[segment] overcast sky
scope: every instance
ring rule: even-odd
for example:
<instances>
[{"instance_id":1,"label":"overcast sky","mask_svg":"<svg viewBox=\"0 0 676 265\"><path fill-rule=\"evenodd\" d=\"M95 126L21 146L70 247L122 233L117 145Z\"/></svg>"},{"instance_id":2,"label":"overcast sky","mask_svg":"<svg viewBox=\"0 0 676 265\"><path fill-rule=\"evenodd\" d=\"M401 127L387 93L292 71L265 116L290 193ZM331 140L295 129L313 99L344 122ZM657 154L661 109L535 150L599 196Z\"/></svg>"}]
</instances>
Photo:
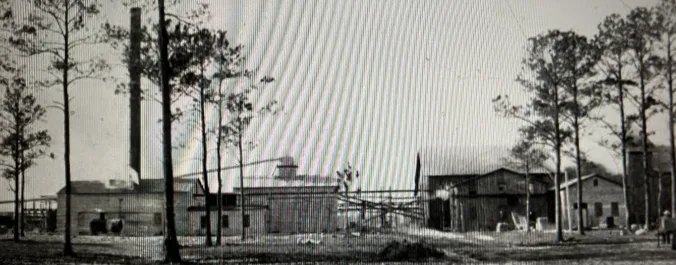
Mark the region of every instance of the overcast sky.
<instances>
[{"instance_id":1,"label":"overcast sky","mask_svg":"<svg viewBox=\"0 0 676 265\"><path fill-rule=\"evenodd\" d=\"M490 100L499 94L508 94L517 100L527 97L514 80L520 69L526 37L552 29L573 30L591 37L604 16L613 13L625 14L636 5L651 5L655 1L633 0L590 0L415 1L232 1L210 0L213 16L209 26L227 30L231 42L245 45L250 60L275 79L259 97L278 100L284 108L283 114L262 120L252 128L247 137L258 142L259 146L245 157L249 162L288 155L293 156L299 166L299 173L331 174L349 162L362 172L360 183L363 189L396 188L412 189L416 151L425 146L511 145L515 142L519 123L497 117ZM72 180L100 180L125 178L128 161L128 98L113 94L114 85L96 81L77 83L72 90ZM63 118L61 112L51 109L45 125L55 139L50 150L57 156L54 160L44 159L28 171L28 197L55 194L63 185ZM144 131L143 178L162 178L159 113L160 105L149 100L143 104L145 120ZM199 170L200 146L198 140L198 127L177 126L176 140L189 142L185 148L174 153L177 175ZM619 163L607 151L593 142L603 135L583 140L583 149L595 160L617 172ZM109 6L95 23L102 23L107 19L116 24L128 26L129 12L120 6ZM652 140L666 144L666 124L657 116L653 128L658 132ZM104 52L112 61L119 60L119 52L98 48L78 51L77 57ZM247 174L266 176L274 173L275 163L250 168ZM60 87L38 94L44 105L60 99ZM3 180L0 184L0 200L12 199ZM32 60L32 74L37 74L44 61ZM126 77L125 69L119 64L115 71L122 80ZM228 154L223 164L235 165L234 159ZM209 168L216 167L213 159Z\"/></svg>"}]
</instances>

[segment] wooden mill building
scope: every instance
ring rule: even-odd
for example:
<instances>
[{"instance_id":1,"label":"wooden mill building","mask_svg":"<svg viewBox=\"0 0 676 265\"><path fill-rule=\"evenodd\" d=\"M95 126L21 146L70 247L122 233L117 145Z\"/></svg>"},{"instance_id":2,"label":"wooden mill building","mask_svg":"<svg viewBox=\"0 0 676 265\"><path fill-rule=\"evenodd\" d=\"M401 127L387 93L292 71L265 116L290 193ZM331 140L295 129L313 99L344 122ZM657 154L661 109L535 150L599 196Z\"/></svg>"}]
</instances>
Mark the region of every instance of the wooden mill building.
<instances>
[{"instance_id":1,"label":"wooden mill building","mask_svg":"<svg viewBox=\"0 0 676 265\"><path fill-rule=\"evenodd\" d=\"M505 161L509 152L507 148L491 146L477 147L429 148L420 151L421 167L421 175L420 186L422 191L421 198L424 203L424 214L428 226L436 229L456 231L494 230L498 222L505 222L512 223L512 213L525 217L527 184L525 172L510 168ZM552 221L554 212L553 193L547 191L553 181L551 173L543 168L538 168L530 171L531 187L531 212L538 217L547 217ZM446 192L448 198L440 198L439 191Z\"/></svg>"},{"instance_id":2,"label":"wooden mill building","mask_svg":"<svg viewBox=\"0 0 676 265\"><path fill-rule=\"evenodd\" d=\"M331 232L336 230L338 210L337 195L334 191L338 183L332 178L313 175L295 175L295 170L278 170L278 175L258 178L245 176L244 191L245 195L244 206L246 213L243 219L240 213L242 202L240 195L242 184L237 184L232 191L222 193L223 210L219 213L216 204L218 198L216 190L211 191L205 205L203 184L198 177L176 178L174 183L176 220L177 233L183 236L204 235L207 221L205 211L211 211L211 226L215 235L218 214L222 214L223 236L240 235L243 223L248 235L271 233L298 233ZM137 182L112 180L106 183L98 181L72 181L71 222L71 231L75 234L90 234L89 222L104 212L108 220L123 219L125 223L123 235L160 235L163 231L164 217L164 179L141 179ZM63 231L65 222L65 192L62 188L58 194L57 231ZM215 173L209 173L209 179L216 178Z\"/></svg>"}]
</instances>

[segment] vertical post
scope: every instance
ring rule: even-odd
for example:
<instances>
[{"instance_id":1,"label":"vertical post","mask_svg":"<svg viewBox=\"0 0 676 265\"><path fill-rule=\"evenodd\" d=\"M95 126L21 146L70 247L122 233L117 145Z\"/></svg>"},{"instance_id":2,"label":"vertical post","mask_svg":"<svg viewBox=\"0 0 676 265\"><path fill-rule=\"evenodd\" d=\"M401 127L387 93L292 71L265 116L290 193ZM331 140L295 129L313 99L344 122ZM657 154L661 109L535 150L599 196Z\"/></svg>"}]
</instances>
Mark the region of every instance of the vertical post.
<instances>
[{"instance_id":1,"label":"vertical post","mask_svg":"<svg viewBox=\"0 0 676 265\"><path fill-rule=\"evenodd\" d=\"M142 33L141 30L141 8L131 8L130 35L129 53L128 62L129 60L128 68L130 76L130 129L129 133L130 140L129 144L130 160L130 167L136 171L140 183L141 174L140 170L141 164L141 84L140 86L141 78L140 53Z\"/></svg>"},{"instance_id":2,"label":"vertical post","mask_svg":"<svg viewBox=\"0 0 676 265\"><path fill-rule=\"evenodd\" d=\"M567 185L565 189L566 193L565 195L566 201L565 200L566 208L566 212L568 221L569 231L572 231L572 227L571 212L570 212L572 207L570 206L570 202L569 189L570 185ZM564 172L564 179L565 177L564 183L568 184L568 173L566 172ZM581 207L581 205L578 205L578 207Z\"/></svg>"},{"instance_id":3,"label":"vertical post","mask_svg":"<svg viewBox=\"0 0 676 265\"><path fill-rule=\"evenodd\" d=\"M393 198L392 193L392 189L390 185L389 189L388 198L388 203L386 209L386 215L388 229L392 227L394 218L392 214Z\"/></svg>"},{"instance_id":4,"label":"vertical post","mask_svg":"<svg viewBox=\"0 0 676 265\"><path fill-rule=\"evenodd\" d=\"M531 187L529 171L527 168L526 175L526 232L530 232L530 222L531 214L530 216L531 208L530 197L531 191Z\"/></svg>"},{"instance_id":5,"label":"vertical post","mask_svg":"<svg viewBox=\"0 0 676 265\"><path fill-rule=\"evenodd\" d=\"M460 203L462 204L459 204L460 208L460 214L461 226L461 230L462 232L466 232L466 228L464 215L464 204Z\"/></svg>"}]
</instances>

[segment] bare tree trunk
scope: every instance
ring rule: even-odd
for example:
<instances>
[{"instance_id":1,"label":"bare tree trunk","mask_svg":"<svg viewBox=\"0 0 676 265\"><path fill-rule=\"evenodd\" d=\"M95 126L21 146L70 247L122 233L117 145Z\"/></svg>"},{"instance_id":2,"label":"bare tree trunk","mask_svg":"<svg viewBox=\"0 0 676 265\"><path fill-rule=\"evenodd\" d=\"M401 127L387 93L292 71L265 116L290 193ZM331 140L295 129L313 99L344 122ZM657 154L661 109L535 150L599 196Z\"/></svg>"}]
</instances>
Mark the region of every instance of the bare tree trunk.
<instances>
[{"instance_id":1,"label":"bare tree trunk","mask_svg":"<svg viewBox=\"0 0 676 265\"><path fill-rule=\"evenodd\" d=\"M23 166L25 162L24 161L24 155L23 151L20 152L21 158L20 157L21 165L20 163L21 167L20 166L21 172L21 228L20 235L21 237L25 237L25 226L26 222L25 215L26 217L25 210L25 169Z\"/></svg>"},{"instance_id":2,"label":"bare tree trunk","mask_svg":"<svg viewBox=\"0 0 676 265\"><path fill-rule=\"evenodd\" d=\"M676 215L676 147L674 137L674 124L675 120L674 113L674 102L673 95L674 91L673 86L673 70L672 66L673 62L671 51L671 36L668 36L666 48L667 52L667 84L669 100L669 124L668 122L669 128L670 156L671 168L671 213Z\"/></svg>"},{"instance_id":3,"label":"bare tree trunk","mask_svg":"<svg viewBox=\"0 0 676 265\"><path fill-rule=\"evenodd\" d=\"M240 127L238 133L239 141L238 145L240 170L240 181L241 185L240 186L241 208L241 220L242 218L241 226L242 230L241 241L245 241L246 237L246 226L244 220L246 215L245 206L245 201L244 182L244 163L242 141L242 132Z\"/></svg>"},{"instance_id":4,"label":"bare tree trunk","mask_svg":"<svg viewBox=\"0 0 676 265\"><path fill-rule=\"evenodd\" d=\"M555 178L555 206L556 240L558 242L562 242L563 240L562 222L561 213L560 182L561 168L561 142L560 125L559 114L560 110L558 102L559 102L559 89L556 83L554 88L555 96L554 94L556 104L555 109L554 117L555 135L556 171Z\"/></svg>"},{"instance_id":5,"label":"bare tree trunk","mask_svg":"<svg viewBox=\"0 0 676 265\"><path fill-rule=\"evenodd\" d=\"M64 247L64 255L69 256L74 256L71 239L71 195L72 191L71 182L70 144L70 115L68 86L70 82L68 78L68 68L64 68L62 81L63 91L64 131L65 150L64 152L65 174L65 191L66 195L65 216ZM69 26L64 26L64 48L63 65L70 65L69 58L70 43L69 40ZM65 17L69 18L69 8L65 8Z\"/></svg>"},{"instance_id":6,"label":"bare tree trunk","mask_svg":"<svg viewBox=\"0 0 676 265\"><path fill-rule=\"evenodd\" d=\"M218 99L219 97L218 116L217 141L216 143L217 147L216 149L217 161L217 174L218 188L217 192L218 196L217 203L217 210L218 214L217 219L217 232L216 245L220 246L222 242L222 192L221 159L222 124L222 99L221 86L222 80L219 83L219 92Z\"/></svg>"},{"instance_id":7,"label":"bare tree trunk","mask_svg":"<svg viewBox=\"0 0 676 265\"><path fill-rule=\"evenodd\" d=\"M345 205L344 224L344 231L347 237L348 234L349 236L349 209L350 205L349 200L349 186L346 184L344 184L345 192L345 196L346 200ZM382 200L382 195L381 197L381 202Z\"/></svg>"},{"instance_id":8,"label":"bare tree trunk","mask_svg":"<svg viewBox=\"0 0 676 265\"><path fill-rule=\"evenodd\" d=\"M171 88L169 83L168 46L168 36L165 23L165 19L164 0L158 0L159 20L158 24L160 32L159 40L160 54L162 101L163 160L165 185L164 189L165 193L165 198L166 232L164 236L164 252L165 262L180 263L181 259L179 247L176 234L174 206L174 191L173 178L171 124L172 123L171 112Z\"/></svg>"},{"instance_id":9,"label":"bare tree trunk","mask_svg":"<svg viewBox=\"0 0 676 265\"><path fill-rule=\"evenodd\" d=\"M204 198L205 206L205 215L207 220L206 227L206 246L212 246L213 244L211 236L211 208L209 204L209 197L210 193L207 169L208 150L207 149L207 140L205 111L205 94L204 92L205 88L203 84L200 84L200 110L201 128L201 132L202 140L201 138L202 150L202 177L204 184L205 194ZM202 72L204 71L202 68Z\"/></svg>"},{"instance_id":10,"label":"bare tree trunk","mask_svg":"<svg viewBox=\"0 0 676 265\"><path fill-rule=\"evenodd\" d=\"M640 74L641 103L640 109L641 127L641 131L642 145L644 177L645 194L645 229L650 230L650 224L651 204L650 200L651 196L650 177L649 176L651 171L648 154L648 137L647 132L646 99L644 75L643 72L645 67L642 60L642 56L638 56L641 58L639 70Z\"/></svg>"},{"instance_id":11,"label":"bare tree trunk","mask_svg":"<svg viewBox=\"0 0 676 265\"><path fill-rule=\"evenodd\" d=\"M530 172L529 174L530 168L528 164L526 166L526 216L526 232L530 232L530 217L531 219L530 212L531 204L530 197Z\"/></svg>"},{"instance_id":12,"label":"bare tree trunk","mask_svg":"<svg viewBox=\"0 0 676 265\"><path fill-rule=\"evenodd\" d=\"M663 189L662 176L660 172L659 171L655 177L656 182L657 180L657 197L656 204L658 216L661 215L663 206L662 205L662 201Z\"/></svg>"},{"instance_id":13,"label":"bare tree trunk","mask_svg":"<svg viewBox=\"0 0 676 265\"><path fill-rule=\"evenodd\" d=\"M15 195L14 201L15 199L14 212L14 218L13 239L16 243L20 241L19 227L20 223L19 224L20 214L20 200L19 196L20 188L20 184L18 170L15 166L14 173L13 171L15 185L14 190Z\"/></svg>"},{"instance_id":14,"label":"bare tree trunk","mask_svg":"<svg viewBox=\"0 0 676 265\"><path fill-rule=\"evenodd\" d=\"M573 94L575 107L574 114L573 126L575 137L574 142L575 140L576 157L577 193L578 207L577 211L578 219L578 230L580 235L584 235L584 224L582 204L583 202L582 189L580 151L579 122L578 118L579 114L579 108L577 96L578 91L576 85L573 90Z\"/></svg>"},{"instance_id":15,"label":"bare tree trunk","mask_svg":"<svg viewBox=\"0 0 676 265\"><path fill-rule=\"evenodd\" d=\"M618 68L618 94L619 98L618 102L620 109L621 136L622 162L622 178L623 196L625 207L625 224L628 230L631 231L630 225L630 221L631 207L629 200L628 178L627 169L627 142L625 118L624 96L622 72L622 67L621 64Z\"/></svg>"}]
</instances>

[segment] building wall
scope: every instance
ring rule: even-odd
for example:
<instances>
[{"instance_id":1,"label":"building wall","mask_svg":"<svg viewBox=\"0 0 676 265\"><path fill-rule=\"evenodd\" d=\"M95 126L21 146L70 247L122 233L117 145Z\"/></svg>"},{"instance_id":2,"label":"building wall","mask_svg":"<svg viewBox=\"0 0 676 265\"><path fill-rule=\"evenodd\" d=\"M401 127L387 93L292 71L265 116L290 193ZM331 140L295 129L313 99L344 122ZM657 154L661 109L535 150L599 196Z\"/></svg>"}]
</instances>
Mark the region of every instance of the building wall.
<instances>
[{"instance_id":1,"label":"building wall","mask_svg":"<svg viewBox=\"0 0 676 265\"><path fill-rule=\"evenodd\" d=\"M477 194L494 194L498 193L503 194L526 194L526 179L525 175L517 174L507 171L498 171L491 175L479 178L476 181ZM533 186L532 194L545 194L549 186L547 184L531 179ZM465 190L466 190L469 185L465 185Z\"/></svg>"},{"instance_id":2,"label":"building wall","mask_svg":"<svg viewBox=\"0 0 676 265\"><path fill-rule=\"evenodd\" d=\"M270 233L283 233L283 234L332 232L337 229L337 205L335 195L314 195L312 196L274 196L269 198L269 220L268 224Z\"/></svg>"},{"instance_id":3,"label":"building wall","mask_svg":"<svg viewBox=\"0 0 676 265\"><path fill-rule=\"evenodd\" d=\"M612 217L614 225L619 226L626 226L624 218L624 213L626 208L624 203L622 187L616 184L600 178L592 177L582 182L583 197L582 201L587 204L586 212L583 208L583 214L586 214L587 221L586 228L599 226L606 223L607 218ZM577 185L574 184L569 187L568 198L566 196L566 189L562 187L562 209L564 209L562 217L564 228L568 228L568 210L570 210L570 218L573 228L577 227L577 211L575 207L577 203ZM611 207L612 203L617 203L618 207L618 211L614 214ZM601 212L599 217L596 212L597 202L601 207ZM597 186L594 186L594 180L597 180Z\"/></svg>"},{"instance_id":4,"label":"building wall","mask_svg":"<svg viewBox=\"0 0 676 265\"><path fill-rule=\"evenodd\" d=\"M429 222L430 226L438 229L442 228L442 222L444 230L459 231L471 231L486 230L495 231L498 222L506 222L510 224L514 224L511 214L512 212L518 215L525 216L526 202L526 196L517 196L515 201L506 197L494 197L479 196L475 197L451 197L448 201L434 200L429 203L430 211L430 217ZM548 205L545 196L535 196L530 198L531 210L536 217L545 217L547 213L547 209ZM500 214L500 210L504 211L505 219L501 219Z\"/></svg>"},{"instance_id":5,"label":"building wall","mask_svg":"<svg viewBox=\"0 0 676 265\"><path fill-rule=\"evenodd\" d=\"M163 232L164 216L164 193L120 193L116 194L71 194L71 230L73 235L90 233L89 222L99 216L95 209L105 210L107 219L119 218L118 212L125 216L125 225L123 231L124 235L157 235ZM178 235L188 235L190 224L186 209L193 201L189 193L175 193L176 225ZM57 232L63 232L65 223L65 193L59 193L58 198L57 223Z\"/></svg>"},{"instance_id":6,"label":"building wall","mask_svg":"<svg viewBox=\"0 0 676 265\"><path fill-rule=\"evenodd\" d=\"M304 187L292 188L286 187L263 190L271 195L251 195L246 197L246 206L257 208L246 211L250 214L250 226L247 230L247 234L278 233L287 233L328 232L337 230L337 199L331 187ZM158 235L164 230L164 193L119 193L117 194L71 194L71 230L73 235L90 233L89 222L99 217L96 208L105 211L107 220L119 218L118 211L125 217L125 226L122 232L126 235ZM200 219L204 211L188 211L189 207L203 205L203 199L194 199L189 192L175 192L175 213L176 227L178 235L184 236L205 234L205 230L201 225ZM230 226L222 231L224 236L237 235L241 234L241 226L242 220L238 210L227 210L222 213L228 216ZM58 194L57 231L64 232L65 216L65 193ZM217 217L217 210L212 210L211 221L214 235L216 233ZM301 194L305 192L314 192L320 194ZM119 201L120 197L123 201L120 205ZM279 190L285 193L280 195Z\"/></svg>"},{"instance_id":7,"label":"building wall","mask_svg":"<svg viewBox=\"0 0 676 265\"><path fill-rule=\"evenodd\" d=\"M240 210L236 209L222 211L223 224L222 233L223 236L236 236L242 234L242 218ZM245 214L249 216L249 227L246 228L246 235L260 235L266 233L266 219L267 209L252 209L246 211ZM190 211L188 214L190 219L189 223L192 224L189 233L195 235L206 235L206 228L202 225L201 220L205 215L203 211ZM218 210L212 210L211 215L211 221L212 235L217 235L218 215Z\"/></svg>"},{"instance_id":8,"label":"building wall","mask_svg":"<svg viewBox=\"0 0 676 265\"><path fill-rule=\"evenodd\" d=\"M430 190L425 196L429 199L424 210L427 222L430 227L448 229L458 231L487 230L493 230L498 222L500 209L506 209L508 217L506 221L513 224L509 211L525 216L526 198L526 176L505 170L499 170L490 175L478 178L474 176L431 176L428 181ZM533 187L531 199L531 209L537 216L546 217L549 209L546 196L548 184L534 180L543 176L535 175L531 180ZM446 186L457 187L451 194L458 194L445 202L434 198L434 191ZM474 181L466 181L475 177ZM456 183L464 183L457 186Z\"/></svg>"},{"instance_id":9,"label":"building wall","mask_svg":"<svg viewBox=\"0 0 676 265\"><path fill-rule=\"evenodd\" d=\"M333 192L333 187L310 186L306 187L285 187L251 188L245 189L245 207L250 215L250 226L247 230L247 234L278 233L286 234L330 232L337 230L337 218L338 206L336 196ZM241 216L238 210L227 210L222 213L227 215L230 223L228 228L223 230L223 236L237 235L241 234ZM205 234L206 232L199 222L203 212L196 211L190 213L190 221L193 233ZM217 226L216 210L212 209L212 228L215 235ZM241 198L238 194L238 209L241 204ZM203 205L203 201L198 201L197 205Z\"/></svg>"},{"instance_id":10,"label":"building wall","mask_svg":"<svg viewBox=\"0 0 676 265\"><path fill-rule=\"evenodd\" d=\"M323 186L308 186L304 187L283 187L247 189L246 205L251 205L257 207L264 207L268 209L266 212L265 231L269 233L280 233L285 234L330 232L337 230L338 216L338 206L336 194L333 191L335 187Z\"/></svg>"}]
</instances>

